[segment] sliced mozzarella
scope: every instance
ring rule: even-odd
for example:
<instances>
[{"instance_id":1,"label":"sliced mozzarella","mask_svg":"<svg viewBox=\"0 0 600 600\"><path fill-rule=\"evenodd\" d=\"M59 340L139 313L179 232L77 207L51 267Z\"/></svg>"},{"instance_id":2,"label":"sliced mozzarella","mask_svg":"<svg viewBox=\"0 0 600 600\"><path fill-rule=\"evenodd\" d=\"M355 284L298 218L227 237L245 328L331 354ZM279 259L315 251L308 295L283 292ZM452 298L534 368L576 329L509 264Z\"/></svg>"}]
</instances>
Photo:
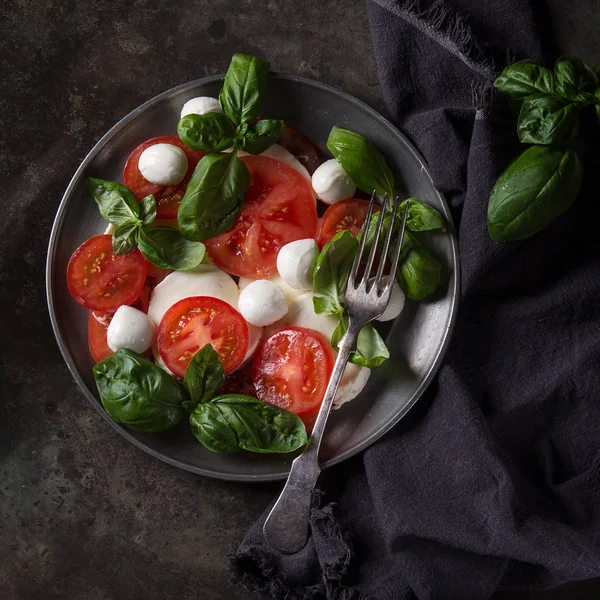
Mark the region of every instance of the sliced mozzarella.
<instances>
[{"instance_id":1,"label":"sliced mozzarella","mask_svg":"<svg viewBox=\"0 0 600 600\"><path fill-rule=\"evenodd\" d=\"M212 265L202 264L190 271L176 271L170 274L160 283L153 290L149 304L148 315L157 327L168 309L174 304L184 298L195 296L209 296L223 300L238 310L239 294L238 287L230 275ZM249 338L249 345L247 353L242 364L246 363L252 356L262 338L262 328L248 324ZM155 358L159 354L154 346L153 351ZM157 364L162 367L158 359Z\"/></svg>"},{"instance_id":2,"label":"sliced mozzarella","mask_svg":"<svg viewBox=\"0 0 600 600\"><path fill-rule=\"evenodd\" d=\"M284 282L282 278L278 275L274 275L267 279L281 288L288 304L292 302L298 296L307 292L304 290L298 290L293 288ZM252 282L257 280L244 277L240 277L238 285L240 292L248 285Z\"/></svg>"},{"instance_id":3,"label":"sliced mozzarella","mask_svg":"<svg viewBox=\"0 0 600 600\"><path fill-rule=\"evenodd\" d=\"M272 282L264 279L254 281L247 285L241 293L239 299L239 311L247 322L253 325L260 327L270 325L284 317L288 310L287 303L283 292L279 286Z\"/></svg>"},{"instance_id":4,"label":"sliced mozzarella","mask_svg":"<svg viewBox=\"0 0 600 600\"><path fill-rule=\"evenodd\" d=\"M139 171L146 180L154 184L167 186L179 184L185 177L188 167L187 157L184 151L175 145L164 143L159 144L155 144L145 149L140 156L138 163Z\"/></svg>"},{"instance_id":5,"label":"sliced mozzarella","mask_svg":"<svg viewBox=\"0 0 600 600\"><path fill-rule=\"evenodd\" d=\"M196 97L189 100L183 105L181 112L180 119L190 114L202 115L211 112L223 112L219 100L215 98L206 96Z\"/></svg>"},{"instance_id":6,"label":"sliced mozzarella","mask_svg":"<svg viewBox=\"0 0 600 600\"><path fill-rule=\"evenodd\" d=\"M312 176L312 187L319 199L328 204L332 204L338 201L354 197L356 190L356 186L344 170L340 163L335 159L331 159L321 164L315 171Z\"/></svg>"},{"instance_id":7,"label":"sliced mozzarella","mask_svg":"<svg viewBox=\"0 0 600 600\"><path fill-rule=\"evenodd\" d=\"M383 322L392 320L397 318L403 310L405 302L405 295L397 282L394 282L389 302L383 314L375 320Z\"/></svg>"},{"instance_id":8,"label":"sliced mozzarella","mask_svg":"<svg viewBox=\"0 0 600 600\"><path fill-rule=\"evenodd\" d=\"M308 290L313 288L313 274L315 263L319 254L319 249L314 239L309 238L293 241L283 246L280 250L277 257L277 270L282 280L289 286L297 290Z\"/></svg>"},{"instance_id":9,"label":"sliced mozzarella","mask_svg":"<svg viewBox=\"0 0 600 600\"><path fill-rule=\"evenodd\" d=\"M265 329L265 339L285 326L302 327L318 331L329 341L338 323L337 317L325 315L319 315L314 312L313 298L315 297L315 293L309 292L296 297L289 307L287 315L281 320ZM370 375L370 369L355 364L349 363L344 372L334 403L335 409L356 397L365 386Z\"/></svg>"},{"instance_id":10,"label":"sliced mozzarella","mask_svg":"<svg viewBox=\"0 0 600 600\"><path fill-rule=\"evenodd\" d=\"M107 341L109 348L115 352L118 350L126 348L141 354L148 350L152 346L155 330L154 325L150 318L143 312L130 306L123 305L118 308L113 317L107 329Z\"/></svg>"}]
</instances>

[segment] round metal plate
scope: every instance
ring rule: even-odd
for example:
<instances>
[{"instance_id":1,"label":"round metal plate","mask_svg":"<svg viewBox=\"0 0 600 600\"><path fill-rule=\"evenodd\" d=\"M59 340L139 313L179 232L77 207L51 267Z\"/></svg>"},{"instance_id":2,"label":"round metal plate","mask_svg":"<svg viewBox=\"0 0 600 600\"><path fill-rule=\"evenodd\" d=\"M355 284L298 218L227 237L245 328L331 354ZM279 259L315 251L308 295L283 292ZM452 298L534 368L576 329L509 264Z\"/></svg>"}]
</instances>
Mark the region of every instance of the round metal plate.
<instances>
[{"instance_id":1,"label":"round metal plate","mask_svg":"<svg viewBox=\"0 0 600 600\"><path fill-rule=\"evenodd\" d=\"M185 84L153 98L122 119L95 145L75 174L59 207L50 238L47 262L47 297L53 328L63 356L75 379L89 400L111 426L132 443L165 462L202 475L230 480L265 481L285 478L295 455L217 454L204 449L195 439L185 422L165 434L141 434L129 431L111 420L100 405L92 375L93 362L87 347L87 311L75 303L68 293L65 277L68 261L74 249L91 236L103 232L105 225L85 185L85 177L92 176L119 181L125 160L133 148L150 137L175 134L181 106L190 98L203 95L217 96L222 84L222 76L214 76ZM417 401L437 371L449 341L458 302L458 257L455 235L451 234L428 235L426 244L451 272L448 282L432 301L417 303L408 302L404 312L389 330L386 339L392 358L373 373L367 386L360 396L331 415L321 454L325 467L335 464L366 448L398 422ZM296 76L272 75L269 79L263 114L271 118L283 119L301 130L326 153L325 142L332 126L337 125L362 133L385 155L395 174L397 189L408 196L418 197L437 208L450 223L451 219L446 203L434 187L424 162L404 135L367 105L335 88Z\"/></svg>"}]
</instances>

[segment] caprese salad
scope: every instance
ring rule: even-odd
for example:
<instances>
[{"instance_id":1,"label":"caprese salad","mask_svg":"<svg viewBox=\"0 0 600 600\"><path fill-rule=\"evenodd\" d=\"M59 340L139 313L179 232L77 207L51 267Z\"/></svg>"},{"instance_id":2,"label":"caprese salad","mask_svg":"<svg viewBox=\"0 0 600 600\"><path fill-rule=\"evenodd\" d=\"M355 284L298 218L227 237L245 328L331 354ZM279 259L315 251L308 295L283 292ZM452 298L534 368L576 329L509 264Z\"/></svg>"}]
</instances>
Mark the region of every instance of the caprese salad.
<instances>
[{"instance_id":1,"label":"caprese salad","mask_svg":"<svg viewBox=\"0 0 600 600\"><path fill-rule=\"evenodd\" d=\"M67 268L67 284L72 297L89 311L88 336L95 380L103 406L114 420L136 431L159 432L175 426L187 413L194 436L212 451L290 452L304 445L323 398L331 374L338 343L348 323L343 300L348 270L354 259L371 192L392 198L395 194L394 177L383 156L362 135L334 126L326 144L333 157L322 162L315 146L305 135L282 121L259 117L270 65L252 56L235 54L227 72L219 98L193 97L183 105L176 135L152 138L135 147L125 162L122 183L88 178L88 188L108 226L105 233L90 238L75 250ZM401 259L392 298L380 321L394 320L403 309L405 297L419 301L433 293L441 281L442 266L420 243L414 232L446 228L443 219L433 207L411 198ZM378 330L369 324L360 333L356 351L347 367L334 403L338 407L356 397L366 385L370 372L390 356ZM366 243L372 244L375 219L369 225ZM389 214L383 227L398 227Z\"/></svg>"}]
</instances>

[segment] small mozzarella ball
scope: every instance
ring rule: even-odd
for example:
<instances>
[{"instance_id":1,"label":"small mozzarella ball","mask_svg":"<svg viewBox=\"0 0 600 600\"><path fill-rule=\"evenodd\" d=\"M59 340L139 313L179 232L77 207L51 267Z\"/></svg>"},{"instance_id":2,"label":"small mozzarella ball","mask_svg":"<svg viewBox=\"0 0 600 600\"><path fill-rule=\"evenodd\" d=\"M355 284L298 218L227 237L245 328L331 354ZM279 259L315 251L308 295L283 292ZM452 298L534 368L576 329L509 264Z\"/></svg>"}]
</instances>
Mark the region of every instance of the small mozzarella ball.
<instances>
[{"instance_id":1,"label":"small mozzarella ball","mask_svg":"<svg viewBox=\"0 0 600 600\"><path fill-rule=\"evenodd\" d=\"M313 274L314 268L319 252L319 248L314 239L310 238L293 241L283 246L280 250L277 257L277 270L282 280L291 287L298 290L305 290L312 289L313 285Z\"/></svg>"},{"instance_id":2,"label":"small mozzarella ball","mask_svg":"<svg viewBox=\"0 0 600 600\"><path fill-rule=\"evenodd\" d=\"M262 279L254 281L245 287L240 294L238 307L241 314L248 323L260 327L270 325L283 317L287 314L288 308L284 293L279 286L270 281Z\"/></svg>"},{"instance_id":3,"label":"small mozzarella ball","mask_svg":"<svg viewBox=\"0 0 600 600\"><path fill-rule=\"evenodd\" d=\"M202 96L204 97L196 97L187 101L182 108L180 119L190 114L202 115L211 112L223 112L219 101L217 98Z\"/></svg>"},{"instance_id":4,"label":"small mozzarella ball","mask_svg":"<svg viewBox=\"0 0 600 600\"><path fill-rule=\"evenodd\" d=\"M152 346L154 335L154 325L148 316L141 311L130 306L123 305L117 309L107 330L107 341L109 348L115 352L120 349L126 348L141 354L148 350Z\"/></svg>"},{"instance_id":5,"label":"small mozzarella ball","mask_svg":"<svg viewBox=\"0 0 600 600\"><path fill-rule=\"evenodd\" d=\"M398 283L394 282L391 293L390 299L386 308L382 315L375 320L382 322L392 320L397 318L403 310L405 302L405 295Z\"/></svg>"},{"instance_id":6,"label":"small mozzarella ball","mask_svg":"<svg viewBox=\"0 0 600 600\"><path fill-rule=\"evenodd\" d=\"M330 159L319 166L312 176L312 185L313 189L319 198L327 204L332 204L338 201L353 197L356 191L356 186L344 170L340 163L335 159Z\"/></svg>"},{"instance_id":7,"label":"small mozzarella ball","mask_svg":"<svg viewBox=\"0 0 600 600\"><path fill-rule=\"evenodd\" d=\"M166 186L175 185L181 182L184 178L187 172L188 166L188 161L185 152L180 148L171 144L162 143L152 145L143 151L138 162L138 168L144 178L151 183Z\"/></svg>"}]
</instances>

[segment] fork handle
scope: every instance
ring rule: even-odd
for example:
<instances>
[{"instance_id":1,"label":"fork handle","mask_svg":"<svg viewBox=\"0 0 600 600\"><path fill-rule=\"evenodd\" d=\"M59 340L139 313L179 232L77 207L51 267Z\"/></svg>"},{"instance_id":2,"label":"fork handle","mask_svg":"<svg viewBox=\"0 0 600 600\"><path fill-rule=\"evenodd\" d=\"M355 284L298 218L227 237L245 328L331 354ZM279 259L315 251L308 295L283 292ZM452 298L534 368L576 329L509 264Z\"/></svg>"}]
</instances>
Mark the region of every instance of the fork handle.
<instances>
[{"instance_id":1,"label":"fork handle","mask_svg":"<svg viewBox=\"0 0 600 600\"><path fill-rule=\"evenodd\" d=\"M320 473L318 457L321 440L334 399L350 355L355 350L358 334L362 326L358 326L350 319L348 327L338 346L338 354L329 383L314 426L312 434L303 453L293 461L287 481L277 501L270 512L263 526L263 532L268 543L273 547L287 554L298 552L305 546L308 538L308 523L310 512L311 494Z\"/></svg>"}]
</instances>

